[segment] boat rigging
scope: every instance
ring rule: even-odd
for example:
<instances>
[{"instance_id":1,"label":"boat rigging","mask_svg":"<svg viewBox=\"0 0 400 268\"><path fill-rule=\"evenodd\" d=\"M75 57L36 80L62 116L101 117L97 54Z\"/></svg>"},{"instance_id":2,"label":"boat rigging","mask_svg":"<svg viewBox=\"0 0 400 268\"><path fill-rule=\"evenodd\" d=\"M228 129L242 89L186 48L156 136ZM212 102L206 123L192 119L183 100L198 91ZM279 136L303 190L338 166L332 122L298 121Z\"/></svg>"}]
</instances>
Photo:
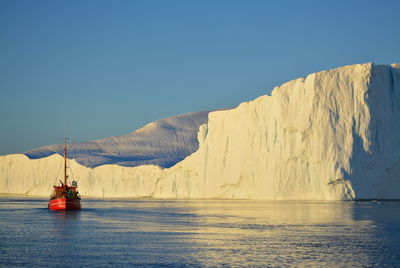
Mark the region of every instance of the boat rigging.
<instances>
[{"instance_id":1,"label":"boat rigging","mask_svg":"<svg viewBox=\"0 0 400 268\"><path fill-rule=\"evenodd\" d=\"M81 209L81 198L77 189L77 182L74 180L69 186L67 181L68 177L67 172L67 147L66 138L64 138L64 183L60 179L61 186L54 185L53 188L48 205L49 210L77 210Z\"/></svg>"}]
</instances>

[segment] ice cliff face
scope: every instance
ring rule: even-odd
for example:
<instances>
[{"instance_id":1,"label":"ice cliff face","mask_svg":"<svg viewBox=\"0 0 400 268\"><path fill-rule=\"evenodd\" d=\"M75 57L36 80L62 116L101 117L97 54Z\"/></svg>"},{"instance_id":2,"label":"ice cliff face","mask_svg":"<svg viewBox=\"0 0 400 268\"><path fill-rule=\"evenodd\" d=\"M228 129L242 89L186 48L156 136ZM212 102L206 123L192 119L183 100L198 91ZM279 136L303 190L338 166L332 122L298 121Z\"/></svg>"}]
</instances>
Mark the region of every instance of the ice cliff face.
<instances>
[{"instance_id":1,"label":"ice cliff face","mask_svg":"<svg viewBox=\"0 0 400 268\"><path fill-rule=\"evenodd\" d=\"M251 102L243 103L234 109L209 113L208 123L201 126L198 133L199 149L194 153L172 167L163 169L157 166L145 165L134 167L125 167L113 165L104 165L91 169L72 161L71 166L80 183L80 191L85 196L128 197L150 196L164 198L230 198L320 200L335 200L380 198L385 199L400 199L400 65L376 65L370 63L343 67L310 75L287 83L274 89L272 96L263 96ZM54 181L62 158L58 155L32 160L23 155L0 156L0 192L7 193L48 194Z\"/></svg>"},{"instance_id":2,"label":"ice cliff face","mask_svg":"<svg viewBox=\"0 0 400 268\"><path fill-rule=\"evenodd\" d=\"M197 133L200 125L207 123L209 111L203 111L180 115L155 121L136 131L127 135L111 137L103 139L73 144L72 148L69 152L69 158L73 158L79 163L87 167L94 167L106 164L115 164L123 166L157 165L164 168L170 167L179 162L198 149ZM63 155L62 145L49 145L23 153L32 159L42 158L57 153Z\"/></svg>"}]
</instances>

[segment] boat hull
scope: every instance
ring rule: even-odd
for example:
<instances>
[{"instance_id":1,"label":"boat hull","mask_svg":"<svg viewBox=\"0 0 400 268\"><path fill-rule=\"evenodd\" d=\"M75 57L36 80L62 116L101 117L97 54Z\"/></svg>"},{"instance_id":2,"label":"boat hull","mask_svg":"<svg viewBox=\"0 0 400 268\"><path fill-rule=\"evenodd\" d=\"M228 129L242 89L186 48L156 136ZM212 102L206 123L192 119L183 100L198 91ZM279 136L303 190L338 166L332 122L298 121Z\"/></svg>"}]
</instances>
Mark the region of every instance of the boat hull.
<instances>
[{"instance_id":1,"label":"boat hull","mask_svg":"<svg viewBox=\"0 0 400 268\"><path fill-rule=\"evenodd\" d=\"M49 209L54 211L57 210L77 210L81 209L81 204L79 199L78 199L58 198L57 199L53 199L49 201L48 207Z\"/></svg>"}]
</instances>

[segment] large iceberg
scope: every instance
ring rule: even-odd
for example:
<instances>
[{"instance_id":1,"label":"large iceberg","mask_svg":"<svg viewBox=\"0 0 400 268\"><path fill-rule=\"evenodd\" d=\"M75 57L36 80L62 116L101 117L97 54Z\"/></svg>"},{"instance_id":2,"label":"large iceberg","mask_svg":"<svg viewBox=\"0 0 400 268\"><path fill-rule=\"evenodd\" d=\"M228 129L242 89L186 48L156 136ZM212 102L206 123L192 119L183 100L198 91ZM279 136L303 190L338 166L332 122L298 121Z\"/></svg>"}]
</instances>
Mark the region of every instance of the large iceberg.
<instances>
[{"instance_id":1,"label":"large iceberg","mask_svg":"<svg viewBox=\"0 0 400 268\"><path fill-rule=\"evenodd\" d=\"M70 161L70 167L80 184L80 190L83 196L180 198L226 198L288 200L341 200L364 199L400 199L400 64L378 65L369 63L348 66L316 73L294 80L274 89L271 96L262 96L252 101L243 103L234 109L208 113L208 122L200 126L197 134L198 150L171 167L165 168L154 165L142 165L134 167L126 167L118 165L103 165L92 168L80 164L74 160ZM0 192L39 195L47 195L56 181L62 157L57 154L37 159L29 159L25 154L0 156Z\"/></svg>"}]
</instances>

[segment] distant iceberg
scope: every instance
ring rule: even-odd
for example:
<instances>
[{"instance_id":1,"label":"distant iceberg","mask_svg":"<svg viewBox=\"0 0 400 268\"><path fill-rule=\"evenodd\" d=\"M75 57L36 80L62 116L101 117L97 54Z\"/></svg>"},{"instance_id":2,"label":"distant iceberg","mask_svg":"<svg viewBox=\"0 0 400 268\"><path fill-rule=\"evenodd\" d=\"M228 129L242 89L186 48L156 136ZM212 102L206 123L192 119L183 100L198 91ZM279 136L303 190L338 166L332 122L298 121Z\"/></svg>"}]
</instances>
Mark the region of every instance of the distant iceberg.
<instances>
[{"instance_id":1,"label":"distant iceberg","mask_svg":"<svg viewBox=\"0 0 400 268\"><path fill-rule=\"evenodd\" d=\"M74 143L69 154L69 158L73 158L79 163L87 167L95 167L107 164L113 164L130 167L144 165L157 165L164 168L168 168L181 161L186 157L194 152L198 149L197 133L200 125L207 123L209 111L203 111L184 114L155 121L132 133L122 136L118 136L86 142ZM50 145L31 150L23 153L31 159L36 159L46 157L56 153L63 154L61 145Z\"/></svg>"},{"instance_id":2,"label":"distant iceberg","mask_svg":"<svg viewBox=\"0 0 400 268\"><path fill-rule=\"evenodd\" d=\"M80 184L80 190L83 196L181 198L216 198L284 200L341 200L364 199L400 199L400 64L378 65L369 63L348 66L316 73L294 80L274 89L271 96L262 96L252 101L243 103L234 109L203 113L202 119L191 124L188 138L178 138L175 150L182 153L181 158L168 161L169 155L159 162L140 159L141 153L148 154L149 149L144 141L136 148L138 156L129 160L140 164L135 167L124 167L122 161L113 162L113 155L109 156L107 152L114 151L117 156L124 156L125 150L130 150L130 157L134 156L131 148L125 148L123 139L115 141L111 138L101 146L94 142L82 147L82 158L70 162L74 174ZM0 156L0 192L39 195L49 195L48 191L55 182L61 157L57 154L46 157L46 149L26 152L33 160L22 154ZM143 133L154 133L147 139L144 135L140 139L163 148L169 147L162 134L163 128L148 132L153 126L149 124ZM92 145L96 152L92 159L89 152ZM103 155L99 157L97 148L102 148ZM184 130L178 137L185 137ZM167 128L168 135L174 132ZM191 138L194 132L197 138Z\"/></svg>"}]
</instances>

